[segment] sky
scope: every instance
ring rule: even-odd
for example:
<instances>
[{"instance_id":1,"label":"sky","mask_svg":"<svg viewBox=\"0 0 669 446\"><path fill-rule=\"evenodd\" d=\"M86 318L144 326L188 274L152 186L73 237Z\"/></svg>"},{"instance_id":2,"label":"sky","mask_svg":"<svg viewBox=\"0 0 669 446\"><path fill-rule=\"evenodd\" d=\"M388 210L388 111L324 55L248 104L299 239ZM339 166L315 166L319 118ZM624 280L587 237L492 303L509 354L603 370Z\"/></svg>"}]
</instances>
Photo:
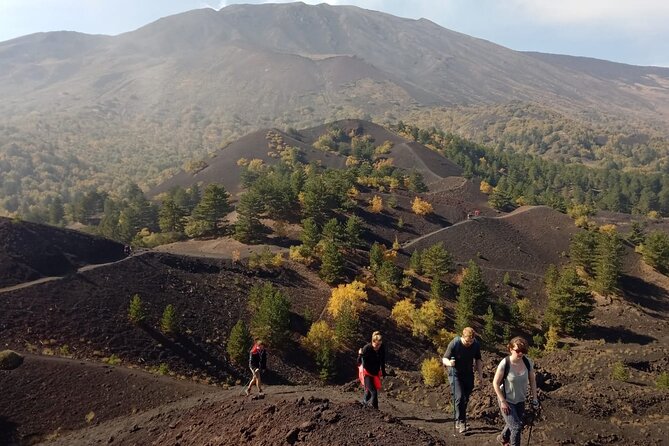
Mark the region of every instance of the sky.
<instances>
[{"instance_id":1,"label":"sky","mask_svg":"<svg viewBox=\"0 0 669 446\"><path fill-rule=\"evenodd\" d=\"M638 65L652 65L669 67L669 0L329 0L330 5L347 4L413 19L426 18L446 28L496 43L515 50L532 51L590 57ZM0 42L35 32L67 30L95 34L115 35L136 29L162 17L193 9L204 8L219 9L233 3L286 3L281 0L269 2L253 0L243 2L220 0L0 0ZM324 2L304 0L310 5Z\"/></svg>"}]
</instances>

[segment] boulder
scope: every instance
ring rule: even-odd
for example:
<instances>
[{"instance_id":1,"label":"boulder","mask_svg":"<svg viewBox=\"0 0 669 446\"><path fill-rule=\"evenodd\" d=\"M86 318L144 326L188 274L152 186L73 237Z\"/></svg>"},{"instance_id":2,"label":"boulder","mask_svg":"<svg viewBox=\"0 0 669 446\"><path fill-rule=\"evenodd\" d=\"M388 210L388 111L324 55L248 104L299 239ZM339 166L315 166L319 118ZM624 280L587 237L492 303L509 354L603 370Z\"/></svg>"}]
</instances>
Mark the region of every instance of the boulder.
<instances>
[{"instance_id":1,"label":"boulder","mask_svg":"<svg viewBox=\"0 0 669 446\"><path fill-rule=\"evenodd\" d=\"M12 370L18 368L23 362L24 358L19 354L11 350L0 351L0 370Z\"/></svg>"}]
</instances>

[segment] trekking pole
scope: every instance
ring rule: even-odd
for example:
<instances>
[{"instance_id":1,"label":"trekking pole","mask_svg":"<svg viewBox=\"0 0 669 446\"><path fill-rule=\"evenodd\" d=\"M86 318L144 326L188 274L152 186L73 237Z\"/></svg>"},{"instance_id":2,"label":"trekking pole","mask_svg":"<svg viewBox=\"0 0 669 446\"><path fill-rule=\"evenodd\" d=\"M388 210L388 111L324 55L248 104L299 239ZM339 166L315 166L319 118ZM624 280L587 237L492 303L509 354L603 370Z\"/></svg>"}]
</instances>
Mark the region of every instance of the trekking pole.
<instances>
[{"instance_id":1,"label":"trekking pole","mask_svg":"<svg viewBox=\"0 0 669 446\"><path fill-rule=\"evenodd\" d=\"M455 382L455 377L453 373L452 369L449 369L449 373L452 379L450 381L451 385L452 397L453 415L454 421L454 431L453 435L457 437L457 420L456 416L455 395L455 388L454 390ZM450 359L451 361L451 365L455 358L456 357L451 357Z\"/></svg>"},{"instance_id":2,"label":"trekking pole","mask_svg":"<svg viewBox=\"0 0 669 446\"><path fill-rule=\"evenodd\" d=\"M534 409L533 407L533 410L530 424L530 428L528 434L527 446L531 445L530 444L531 437L533 426L535 422L535 421L539 415L540 407L542 406L538 406L538 408Z\"/></svg>"}]
</instances>

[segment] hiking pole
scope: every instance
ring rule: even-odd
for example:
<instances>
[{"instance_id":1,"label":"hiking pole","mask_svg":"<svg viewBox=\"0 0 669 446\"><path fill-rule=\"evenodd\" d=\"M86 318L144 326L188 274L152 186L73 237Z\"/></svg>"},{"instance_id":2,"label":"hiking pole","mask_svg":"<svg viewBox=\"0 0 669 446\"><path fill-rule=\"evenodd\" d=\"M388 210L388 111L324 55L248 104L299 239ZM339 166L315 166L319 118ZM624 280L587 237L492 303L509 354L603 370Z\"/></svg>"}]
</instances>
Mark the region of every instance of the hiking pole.
<instances>
[{"instance_id":1,"label":"hiking pole","mask_svg":"<svg viewBox=\"0 0 669 446\"><path fill-rule=\"evenodd\" d=\"M454 424L454 431L453 435L457 437L457 420L456 416L455 395L455 377L452 369L449 369L449 373L451 378L450 383L451 383L452 399L453 412ZM456 357L451 357L450 360L452 365L455 358Z\"/></svg>"},{"instance_id":2,"label":"hiking pole","mask_svg":"<svg viewBox=\"0 0 669 446\"><path fill-rule=\"evenodd\" d=\"M530 444L531 437L533 426L535 422L536 419L539 415L540 405L535 408L533 406L533 410L530 424L530 428L528 434L527 446L531 445Z\"/></svg>"}]
</instances>

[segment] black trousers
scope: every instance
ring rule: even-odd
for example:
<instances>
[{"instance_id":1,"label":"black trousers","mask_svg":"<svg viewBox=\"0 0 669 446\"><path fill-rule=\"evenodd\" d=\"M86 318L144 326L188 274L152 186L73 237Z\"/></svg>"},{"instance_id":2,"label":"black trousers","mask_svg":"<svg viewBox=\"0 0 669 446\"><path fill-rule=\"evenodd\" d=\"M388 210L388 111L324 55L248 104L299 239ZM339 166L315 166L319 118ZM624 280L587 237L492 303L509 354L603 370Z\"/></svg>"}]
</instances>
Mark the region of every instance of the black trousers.
<instances>
[{"instance_id":1,"label":"black trousers","mask_svg":"<svg viewBox=\"0 0 669 446\"><path fill-rule=\"evenodd\" d=\"M374 384L374 378L366 374L364 378L365 388L365 392L363 402L369 405L370 403L373 408L378 409L378 392Z\"/></svg>"}]
</instances>

